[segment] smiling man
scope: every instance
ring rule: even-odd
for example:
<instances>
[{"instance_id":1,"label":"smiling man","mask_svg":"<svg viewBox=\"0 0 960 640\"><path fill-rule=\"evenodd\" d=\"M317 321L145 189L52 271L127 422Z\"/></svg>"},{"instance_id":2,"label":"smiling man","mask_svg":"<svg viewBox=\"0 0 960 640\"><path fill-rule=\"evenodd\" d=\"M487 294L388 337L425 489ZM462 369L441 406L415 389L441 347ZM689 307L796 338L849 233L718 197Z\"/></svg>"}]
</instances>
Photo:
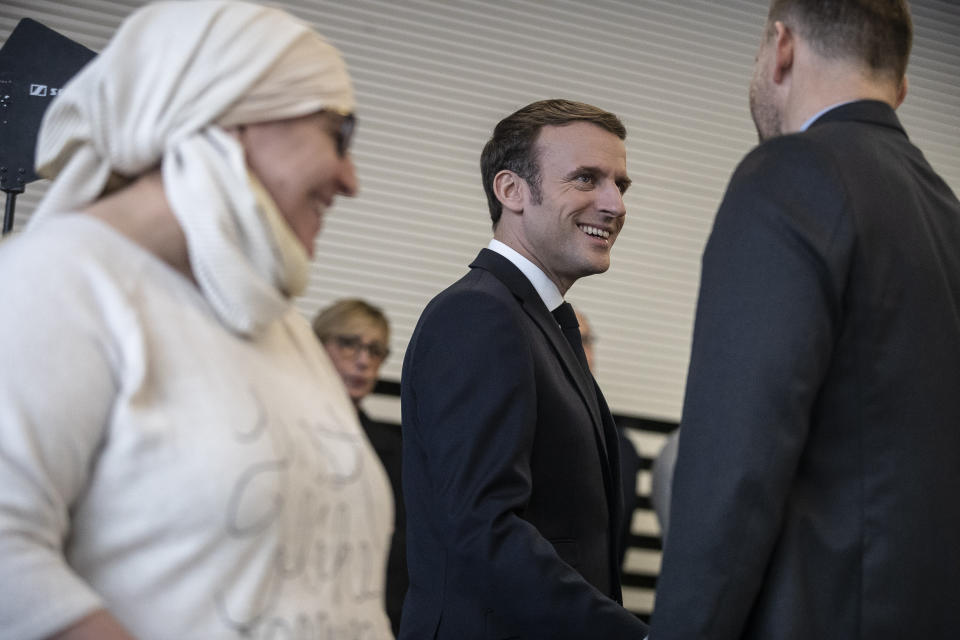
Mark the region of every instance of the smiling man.
<instances>
[{"instance_id":1,"label":"smiling man","mask_svg":"<svg viewBox=\"0 0 960 640\"><path fill-rule=\"evenodd\" d=\"M400 639L596 638L641 640L646 626L621 606L616 542L622 514L616 429L604 399L586 367L573 310L562 297L578 278L608 270L611 249L626 218L623 195L630 183L626 173L625 130L617 116L583 103L549 99L526 106L499 123L482 153L481 166L495 237L470 266L471 271L427 305L409 345L403 366L404 492L408 513L410 585L402 619Z\"/></svg>"}]
</instances>

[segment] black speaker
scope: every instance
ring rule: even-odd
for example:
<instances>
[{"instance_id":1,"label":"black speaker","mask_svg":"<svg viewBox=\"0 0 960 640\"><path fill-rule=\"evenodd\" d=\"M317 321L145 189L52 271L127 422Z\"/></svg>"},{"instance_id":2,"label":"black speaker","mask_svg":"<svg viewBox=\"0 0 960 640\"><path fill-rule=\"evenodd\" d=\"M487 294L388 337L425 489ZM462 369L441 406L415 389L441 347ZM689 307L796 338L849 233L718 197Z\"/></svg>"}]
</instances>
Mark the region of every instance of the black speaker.
<instances>
[{"instance_id":1,"label":"black speaker","mask_svg":"<svg viewBox=\"0 0 960 640\"><path fill-rule=\"evenodd\" d=\"M20 21L0 50L0 188L22 191L24 185L38 178L34 170L36 139L44 112L64 84L95 55L93 51L33 20L26 18Z\"/></svg>"},{"instance_id":2,"label":"black speaker","mask_svg":"<svg viewBox=\"0 0 960 640\"><path fill-rule=\"evenodd\" d=\"M34 170L36 141L44 112L65 83L97 54L92 51L36 21L25 17L17 25L0 50L0 189L8 193L2 230L5 235L12 227L15 196L23 191L26 184L39 178Z\"/></svg>"}]
</instances>

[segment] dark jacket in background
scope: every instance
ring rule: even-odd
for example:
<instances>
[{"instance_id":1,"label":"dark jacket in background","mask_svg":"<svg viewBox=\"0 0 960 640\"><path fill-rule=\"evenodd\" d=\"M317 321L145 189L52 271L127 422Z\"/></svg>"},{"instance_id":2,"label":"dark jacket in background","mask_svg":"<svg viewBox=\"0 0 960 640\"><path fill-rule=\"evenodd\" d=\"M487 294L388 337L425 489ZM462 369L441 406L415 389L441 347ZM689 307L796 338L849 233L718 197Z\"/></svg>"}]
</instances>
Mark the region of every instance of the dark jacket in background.
<instances>
[{"instance_id":1,"label":"dark jacket in background","mask_svg":"<svg viewBox=\"0 0 960 640\"><path fill-rule=\"evenodd\" d=\"M402 489L402 438L400 426L378 422L371 419L364 411L359 410L360 422L383 465L389 478L395 499L395 522L387 566L385 600L385 606L394 634L398 635L404 598L409 581L407 573L406 552L406 513L404 505Z\"/></svg>"}]
</instances>

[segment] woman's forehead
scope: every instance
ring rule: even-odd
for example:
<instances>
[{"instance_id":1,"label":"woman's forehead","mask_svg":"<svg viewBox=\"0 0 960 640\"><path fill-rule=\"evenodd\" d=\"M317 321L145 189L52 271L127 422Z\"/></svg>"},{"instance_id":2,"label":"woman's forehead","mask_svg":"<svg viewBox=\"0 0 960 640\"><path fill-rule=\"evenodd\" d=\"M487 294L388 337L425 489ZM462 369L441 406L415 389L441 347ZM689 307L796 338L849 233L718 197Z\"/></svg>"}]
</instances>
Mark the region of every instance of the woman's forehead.
<instances>
[{"instance_id":1,"label":"woman's forehead","mask_svg":"<svg viewBox=\"0 0 960 640\"><path fill-rule=\"evenodd\" d=\"M357 314L344 319L338 330L348 333L362 335L371 339L377 338L386 339L386 332L382 324L374 319L362 314Z\"/></svg>"}]
</instances>

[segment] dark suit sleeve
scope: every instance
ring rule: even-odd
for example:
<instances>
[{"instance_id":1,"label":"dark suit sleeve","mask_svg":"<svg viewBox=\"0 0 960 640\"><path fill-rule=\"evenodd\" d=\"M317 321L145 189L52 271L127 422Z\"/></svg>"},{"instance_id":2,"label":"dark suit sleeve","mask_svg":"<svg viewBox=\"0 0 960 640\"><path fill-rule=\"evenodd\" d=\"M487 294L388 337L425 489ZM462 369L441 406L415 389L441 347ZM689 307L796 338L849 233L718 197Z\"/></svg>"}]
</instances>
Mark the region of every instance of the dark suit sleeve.
<instances>
[{"instance_id":1,"label":"dark suit sleeve","mask_svg":"<svg viewBox=\"0 0 960 640\"><path fill-rule=\"evenodd\" d=\"M703 257L702 275L673 488L669 530L658 587L651 639L739 639L759 589L781 525L783 510L808 433L810 416L839 328L843 294L852 248L852 223L844 213L846 195L831 157L794 135L765 144L748 156L737 170L721 206Z\"/></svg>"},{"instance_id":2,"label":"dark suit sleeve","mask_svg":"<svg viewBox=\"0 0 960 640\"><path fill-rule=\"evenodd\" d=\"M447 581L455 581L460 592L474 591L477 602L491 607L500 620L522 637L578 638L643 638L644 626L631 614L586 583L578 573L560 559L553 547L534 527L520 517L531 495L530 458L536 424L538 398L531 342L525 332L535 330L514 299L474 290L447 296L433 303L422 318L404 382L414 393L404 399L404 438L414 438L423 458L404 463L426 465L440 537L447 541ZM407 500L410 518L417 518Z\"/></svg>"}]
</instances>

